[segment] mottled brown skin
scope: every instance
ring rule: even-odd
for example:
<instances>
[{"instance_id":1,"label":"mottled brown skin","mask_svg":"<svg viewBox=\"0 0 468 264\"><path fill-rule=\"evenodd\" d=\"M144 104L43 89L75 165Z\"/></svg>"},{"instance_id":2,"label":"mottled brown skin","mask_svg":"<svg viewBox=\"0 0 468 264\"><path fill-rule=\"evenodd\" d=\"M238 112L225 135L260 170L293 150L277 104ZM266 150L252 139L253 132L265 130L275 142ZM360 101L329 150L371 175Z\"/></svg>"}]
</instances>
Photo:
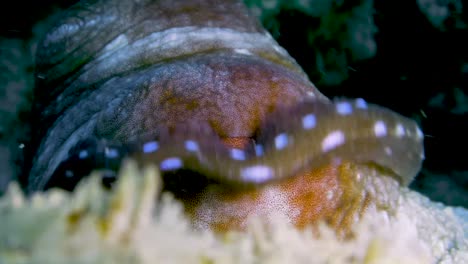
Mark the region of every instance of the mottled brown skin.
<instances>
[{"instance_id":1,"label":"mottled brown skin","mask_svg":"<svg viewBox=\"0 0 468 264\"><path fill-rule=\"evenodd\" d=\"M208 226L219 231L224 231L234 229L244 229L247 225L249 217L259 214L267 218L275 213L284 214L291 223L301 228L318 221L330 218L338 208L342 197L342 185L339 179L339 167L330 165L326 167L293 177L289 180L278 182L259 188L239 191L225 188L225 186L214 185L210 186L199 195L196 200L186 201L188 213L194 218L197 225L204 227ZM328 192L335 193L331 199L326 198Z\"/></svg>"},{"instance_id":2,"label":"mottled brown skin","mask_svg":"<svg viewBox=\"0 0 468 264\"><path fill-rule=\"evenodd\" d=\"M295 72L287 71L284 67L259 58L221 52L211 52L213 53L196 55L181 61L168 62L151 73L152 77L140 93L126 102L122 107L131 110L123 120L119 120L120 113L116 112L103 115L98 123L97 130L99 134L104 134L111 127L115 137L123 141L129 137L133 137L149 131L154 131L161 127L175 127L178 123L195 122L207 122L220 137L252 137L259 127L262 120L280 104L285 106L294 104L301 100L312 87L308 82ZM171 69L170 74L165 74L166 69Z\"/></svg>"},{"instance_id":3,"label":"mottled brown skin","mask_svg":"<svg viewBox=\"0 0 468 264\"><path fill-rule=\"evenodd\" d=\"M256 188L242 189L234 189L228 186L216 184L209 185L200 192L189 197L182 198L187 213L193 220L195 225L200 228L210 228L219 232L225 232L231 230L244 230L253 216L260 216L267 222L272 222L271 217L285 216L287 221L301 229L307 227L314 226L319 223L326 223L335 230L340 237L346 237L352 235L351 229L356 220L360 218L368 206L372 202L372 198L366 191L363 183L356 180L356 174L360 172L349 161L338 164L328 164L320 168L300 173L288 179ZM241 139L225 139L227 145L239 148L244 147L248 148L248 141Z\"/></svg>"}]
</instances>

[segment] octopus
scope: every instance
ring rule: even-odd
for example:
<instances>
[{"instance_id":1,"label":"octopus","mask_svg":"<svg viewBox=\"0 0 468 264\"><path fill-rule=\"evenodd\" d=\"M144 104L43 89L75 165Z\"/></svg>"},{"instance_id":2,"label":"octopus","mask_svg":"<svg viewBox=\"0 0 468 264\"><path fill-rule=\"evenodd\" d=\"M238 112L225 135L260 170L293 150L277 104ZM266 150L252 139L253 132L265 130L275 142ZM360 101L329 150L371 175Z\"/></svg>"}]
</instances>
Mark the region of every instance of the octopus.
<instances>
[{"instance_id":1,"label":"octopus","mask_svg":"<svg viewBox=\"0 0 468 264\"><path fill-rule=\"evenodd\" d=\"M141 166L155 163L163 175L165 187L181 200L196 226L218 230L243 229L251 215L272 216L280 213L299 229L323 220L338 230L346 230L371 206L390 210L396 198L394 190L409 184L419 171L424 158L423 135L416 122L386 108L368 103L362 99L329 99L318 91L298 64L271 36L240 1L195 0L125 1L99 0L79 2L66 11L46 35L38 49L33 129L32 151L26 189L31 193L54 187L72 190L80 180L93 170L101 169L103 185L111 187L122 160L133 159Z\"/></svg>"}]
</instances>

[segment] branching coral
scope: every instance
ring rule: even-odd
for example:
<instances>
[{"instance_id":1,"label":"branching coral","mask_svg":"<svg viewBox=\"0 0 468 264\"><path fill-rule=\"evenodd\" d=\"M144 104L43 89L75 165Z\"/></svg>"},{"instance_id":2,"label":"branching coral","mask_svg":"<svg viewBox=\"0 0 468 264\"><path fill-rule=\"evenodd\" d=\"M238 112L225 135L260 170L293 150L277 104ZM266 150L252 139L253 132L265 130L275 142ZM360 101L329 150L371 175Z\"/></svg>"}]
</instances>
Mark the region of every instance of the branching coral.
<instances>
[{"instance_id":1,"label":"branching coral","mask_svg":"<svg viewBox=\"0 0 468 264\"><path fill-rule=\"evenodd\" d=\"M0 217L2 221L0 228L0 263L165 263L169 261L173 263L348 263L430 263L436 260L446 263L462 263L468 259L468 236L463 234L463 227L451 209L432 204L426 198L403 189L397 217L371 211L355 229L357 235L353 240L343 241L337 239L332 231L323 226L320 237L315 237L309 229L299 231L281 220L266 225L261 219L252 219L245 233L231 232L219 236L209 231L196 231L190 225L181 205L164 192L160 201L154 198L159 196L160 180L155 168L140 170L132 163L127 163L114 190L109 191L102 188L96 173L81 183L76 191L71 194L56 190L51 190L45 193L37 194L29 200L25 197L15 184L11 185L8 193L0 201Z\"/></svg>"}]
</instances>

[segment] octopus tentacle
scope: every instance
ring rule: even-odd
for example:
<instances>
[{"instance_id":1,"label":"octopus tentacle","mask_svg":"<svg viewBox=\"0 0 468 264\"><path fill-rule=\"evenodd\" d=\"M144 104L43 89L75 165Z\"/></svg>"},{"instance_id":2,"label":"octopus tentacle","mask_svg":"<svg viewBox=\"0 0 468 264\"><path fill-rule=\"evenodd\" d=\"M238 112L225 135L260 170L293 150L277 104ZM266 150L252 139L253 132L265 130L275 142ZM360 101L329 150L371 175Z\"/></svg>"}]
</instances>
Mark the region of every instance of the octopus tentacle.
<instances>
[{"instance_id":1,"label":"octopus tentacle","mask_svg":"<svg viewBox=\"0 0 468 264\"><path fill-rule=\"evenodd\" d=\"M317 101L305 101L295 106L279 110L270 116L261 129L255 145L256 152L235 148L226 148L210 129L196 124L175 128L176 132L170 133L160 128L159 140L151 140L133 148L133 153L124 153L116 148L104 147L100 152L112 161L118 157L130 156L142 163L157 163L161 171L173 171L184 169L200 172L215 181L239 185L257 185L287 178L302 172L319 168L327 164L348 161L360 163L372 163L392 171L402 184L408 185L419 170L423 156L422 134L415 122L379 106L368 104L360 98L356 100L338 100L333 103ZM80 150L79 155L88 150ZM257 152L262 148L262 153ZM88 160L87 154L84 160Z\"/></svg>"},{"instance_id":2,"label":"octopus tentacle","mask_svg":"<svg viewBox=\"0 0 468 264\"><path fill-rule=\"evenodd\" d=\"M283 109L270 117L275 121L266 124L257 140L256 147L264 149L261 155L234 148L224 149L216 145L212 137L193 135L160 143L159 149L148 151L142 148L143 153L138 159L158 163L163 171L184 168L201 172L221 182L230 182L241 185L262 184L286 178L306 170L314 169L338 160L348 160L361 163L374 163L394 172L403 185L408 185L420 169L423 152L423 136L415 122L384 108L365 103L361 100L340 100L333 103L314 101L300 103L288 110Z\"/></svg>"}]
</instances>

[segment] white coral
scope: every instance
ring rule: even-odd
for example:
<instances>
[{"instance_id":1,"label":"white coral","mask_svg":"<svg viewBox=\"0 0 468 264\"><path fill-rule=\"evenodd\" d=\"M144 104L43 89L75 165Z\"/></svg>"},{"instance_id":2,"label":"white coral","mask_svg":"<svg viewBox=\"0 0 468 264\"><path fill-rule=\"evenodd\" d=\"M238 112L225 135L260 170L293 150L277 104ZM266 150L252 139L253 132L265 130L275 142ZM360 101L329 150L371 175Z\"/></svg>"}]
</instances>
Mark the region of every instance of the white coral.
<instances>
[{"instance_id":1,"label":"white coral","mask_svg":"<svg viewBox=\"0 0 468 264\"><path fill-rule=\"evenodd\" d=\"M81 183L72 195L55 189L27 199L14 183L0 202L0 263L286 263L431 263L437 260L446 263L468 263L468 246L466 230L468 225L454 215L452 208L431 203L427 198L406 189L402 190L400 205L395 217L373 211L368 213L355 230L358 235L353 240L340 241L328 227L323 227L320 238L314 237L310 230L299 231L278 218L278 222L266 225L259 219L253 219L245 233L231 232L221 236L207 230L195 230L183 212L182 205L174 200L169 194L163 194L161 199L156 199L160 189L159 175L154 167L140 170L131 162L126 164L113 191L107 191L101 187L98 175L93 175Z\"/></svg>"}]
</instances>

